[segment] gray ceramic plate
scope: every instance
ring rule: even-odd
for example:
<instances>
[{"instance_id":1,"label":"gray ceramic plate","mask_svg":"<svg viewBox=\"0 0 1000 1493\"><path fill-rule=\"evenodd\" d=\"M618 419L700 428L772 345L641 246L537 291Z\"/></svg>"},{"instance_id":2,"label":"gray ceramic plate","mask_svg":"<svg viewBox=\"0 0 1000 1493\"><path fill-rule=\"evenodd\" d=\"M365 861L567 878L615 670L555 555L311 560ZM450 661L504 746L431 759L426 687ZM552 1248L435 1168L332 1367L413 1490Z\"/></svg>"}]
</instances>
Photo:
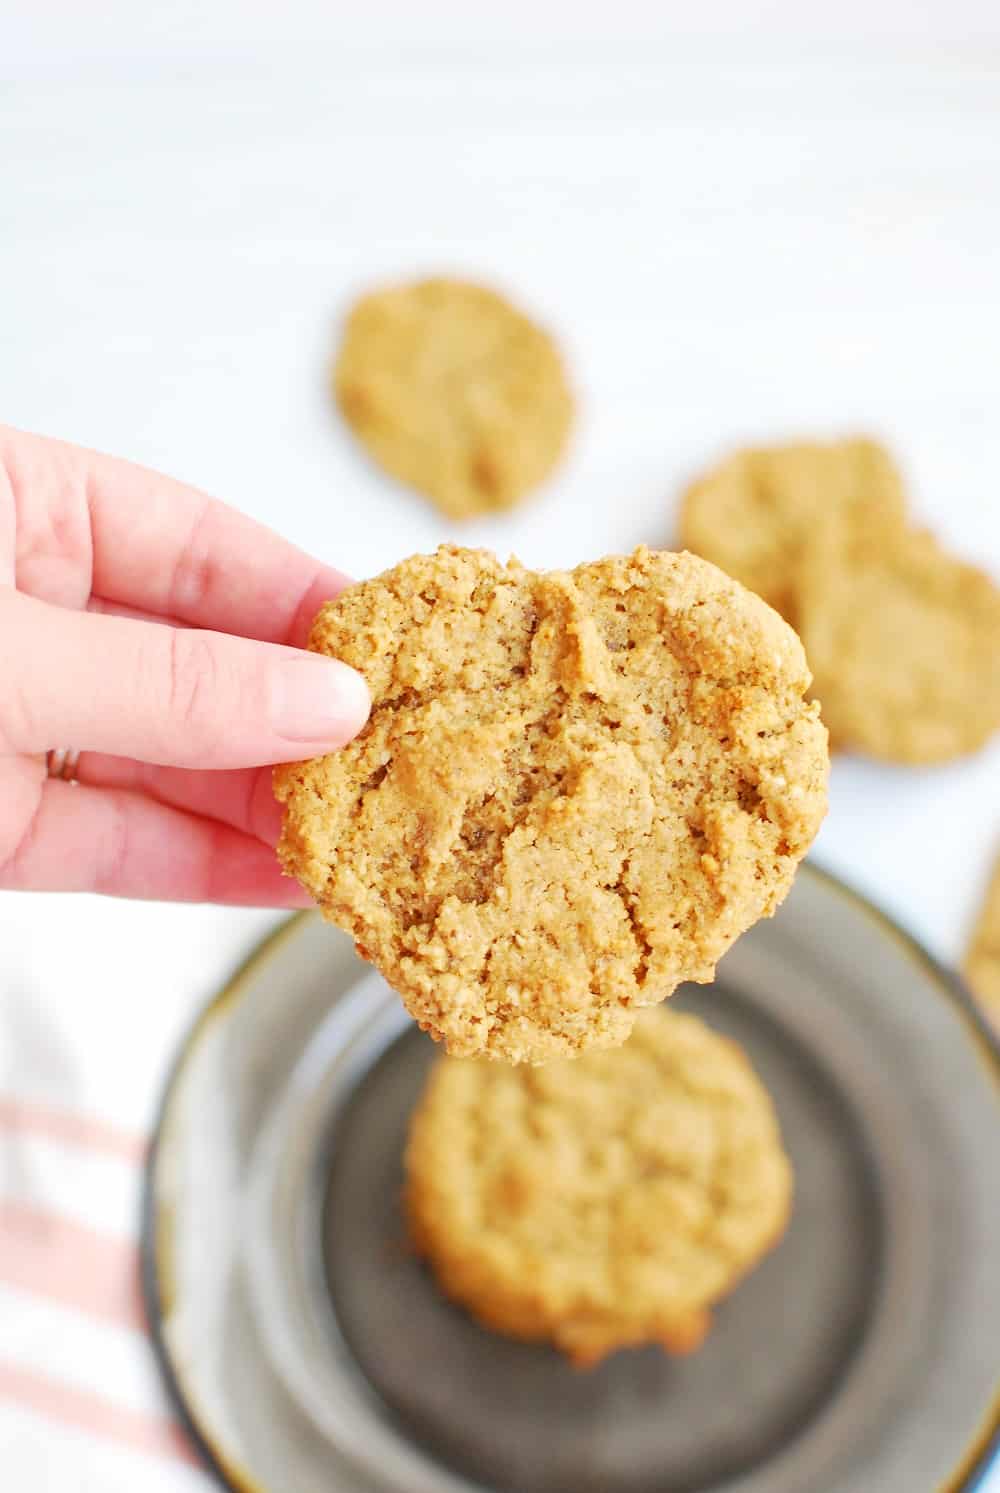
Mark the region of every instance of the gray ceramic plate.
<instances>
[{"instance_id":1,"label":"gray ceramic plate","mask_svg":"<svg viewBox=\"0 0 1000 1493\"><path fill-rule=\"evenodd\" d=\"M778 917L747 934L724 960L714 987L685 989L674 998L744 1044L774 1095L797 1177L794 1213L784 1242L720 1309L706 1346L690 1359L672 1360L655 1349L621 1353L588 1375L571 1370L556 1353L492 1337L439 1297L424 1269L407 1252L398 1203L405 1122L435 1049L408 1021L397 999L316 916L297 918L263 948L203 1015L186 1044L165 1095L147 1186L146 1259L149 1306L166 1374L199 1445L230 1487L269 1493L753 1493L926 1493L975 1487L1000 1432L1000 1115L997 1048L962 991L883 916L827 876L807 866Z\"/></svg>"}]
</instances>

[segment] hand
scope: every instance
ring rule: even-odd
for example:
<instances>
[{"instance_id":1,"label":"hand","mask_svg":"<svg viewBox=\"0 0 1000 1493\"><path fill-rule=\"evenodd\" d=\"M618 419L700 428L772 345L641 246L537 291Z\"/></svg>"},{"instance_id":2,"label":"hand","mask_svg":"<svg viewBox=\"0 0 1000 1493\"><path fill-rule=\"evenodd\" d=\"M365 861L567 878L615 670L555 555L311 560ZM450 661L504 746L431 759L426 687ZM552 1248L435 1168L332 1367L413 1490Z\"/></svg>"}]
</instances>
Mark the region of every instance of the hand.
<instances>
[{"instance_id":1,"label":"hand","mask_svg":"<svg viewBox=\"0 0 1000 1493\"><path fill-rule=\"evenodd\" d=\"M172 480L102 455L0 427L0 888L93 891L123 896L287 906L305 902L296 885L280 875L273 849L281 822L265 764L317 755L345 744L364 724L370 704L363 678L344 664L300 651L315 611L347 583L344 576L319 564L250 519ZM81 751L74 784L47 776L45 752L63 747Z\"/></svg>"}]
</instances>

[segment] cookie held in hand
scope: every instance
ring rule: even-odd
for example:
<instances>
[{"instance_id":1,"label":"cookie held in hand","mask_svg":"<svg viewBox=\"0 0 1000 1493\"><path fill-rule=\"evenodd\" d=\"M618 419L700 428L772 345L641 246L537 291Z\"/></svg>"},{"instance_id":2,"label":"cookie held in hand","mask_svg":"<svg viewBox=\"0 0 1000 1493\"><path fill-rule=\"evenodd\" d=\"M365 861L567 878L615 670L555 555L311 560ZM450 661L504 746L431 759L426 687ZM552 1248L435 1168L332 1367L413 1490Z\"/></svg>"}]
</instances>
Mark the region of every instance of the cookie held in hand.
<instances>
[{"instance_id":1,"label":"cookie held in hand","mask_svg":"<svg viewBox=\"0 0 1000 1493\"><path fill-rule=\"evenodd\" d=\"M711 981L716 962L739 934L779 905L825 813L828 755L817 707L804 699L810 681L799 639L774 611L714 567L692 555L638 551L560 572L535 573L484 552L444 546L344 591L315 620L309 646L359 668L370 686L373 713L359 737L338 753L275 769L275 792L286 808L279 858L399 993L415 1020L456 1054L538 1062L625 1040L641 1007L658 1003L683 980Z\"/></svg>"}]
</instances>

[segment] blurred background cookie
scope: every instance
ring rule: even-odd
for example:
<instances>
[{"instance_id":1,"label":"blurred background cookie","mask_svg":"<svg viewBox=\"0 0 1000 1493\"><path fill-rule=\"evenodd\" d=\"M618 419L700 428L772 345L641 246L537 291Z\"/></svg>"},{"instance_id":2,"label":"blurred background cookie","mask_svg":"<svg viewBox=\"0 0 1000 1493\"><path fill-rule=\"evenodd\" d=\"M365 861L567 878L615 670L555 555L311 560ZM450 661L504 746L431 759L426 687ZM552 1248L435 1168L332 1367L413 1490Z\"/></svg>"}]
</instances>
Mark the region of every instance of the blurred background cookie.
<instances>
[{"instance_id":1,"label":"blurred background cookie","mask_svg":"<svg viewBox=\"0 0 1000 1493\"><path fill-rule=\"evenodd\" d=\"M995 1025L1000 1029L1000 860L998 860L983 902L963 964L964 973L973 992L982 1002Z\"/></svg>"},{"instance_id":2,"label":"blurred background cookie","mask_svg":"<svg viewBox=\"0 0 1000 1493\"><path fill-rule=\"evenodd\" d=\"M889 531L833 521L816 526L801 573L797 621L825 721L836 745L889 761L917 764L947 761L977 751L1000 726L1000 591L983 572L949 554L928 531L910 527Z\"/></svg>"},{"instance_id":3,"label":"blurred background cookie","mask_svg":"<svg viewBox=\"0 0 1000 1493\"><path fill-rule=\"evenodd\" d=\"M370 453L394 477L426 494L447 516L458 519L512 506L547 476L563 453L572 420L573 404L561 355L549 335L502 296L482 285L437 277L374 292L359 300L349 314L335 370L335 393L343 415Z\"/></svg>"},{"instance_id":4,"label":"blurred background cookie","mask_svg":"<svg viewBox=\"0 0 1000 1493\"><path fill-rule=\"evenodd\" d=\"M800 633L833 745L886 760L912 764L941 762L975 752L1000 728L1000 591L985 573L951 555L932 535L909 522L901 477L888 453L871 439L856 438L833 442L800 443L738 452L688 488L682 500L679 524L681 543L723 567L777 608Z\"/></svg>"},{"instance_id":5,"label":"blurred background cookie","mask_svg":"<svg viewBox=\"0 0 1000 1493\"><path fill-rule=\"evenodd\" d=\"M550 1341L578 1364L587 1365L622 1347L658 1341L671 1353L696 1349L709 1327L708 1309L780 1238L788 1218L793 1181L770 1099L738 1046L691 1015L659 1008L642 1014L624 1048L534 1069L447 1058L437 1061L414 1116L406 1156L406 1208L414 1244L427 1258L444 1292L493 1330L518 1338Z\"/></svg>"},{"instance_id":6,"label":"blurred background cookie","mask_svg":"<svg viewBox=\"0 0 1000 1493\"><path fill-rule=\"evenodd\" d=\"M825 442L803 442L739 450L690 485L681 498L679 532L681 545L719 565L781 612L794 627L799 626L800 568L817 528L834 515L847 526L870 532L898 529L906 519L901 477L885 448L865 437Z\"/></svg>"}]
</instances>

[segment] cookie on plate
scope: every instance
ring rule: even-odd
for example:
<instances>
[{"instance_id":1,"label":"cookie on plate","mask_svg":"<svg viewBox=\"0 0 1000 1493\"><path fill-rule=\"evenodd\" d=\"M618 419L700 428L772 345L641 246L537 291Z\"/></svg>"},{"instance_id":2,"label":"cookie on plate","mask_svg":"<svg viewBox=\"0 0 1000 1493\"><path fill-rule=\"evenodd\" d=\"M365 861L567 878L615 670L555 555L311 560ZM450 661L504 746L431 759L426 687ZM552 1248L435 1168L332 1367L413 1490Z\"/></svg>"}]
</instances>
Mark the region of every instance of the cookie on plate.
<instances>
[{"instance_id":1,"label":"cookie on plate","mask_svg":"<svg viewBox=\"0 0 1000 1493\"><path fill-rule=\"evenodd\" d=\"M682 497L679 522L680 541L685 547L711 561L765 599L797 627L799 622L802 564L816 532L834 515L841 524L875 535L900 529L906 521L902 479L887 451L873 440L856 437L826 442L802 442L738 451L691 485Z\"/></svg>"},{"instance_id":2,"label":"cookie on plate","mask_svg":"<svg viewBox=\"0 0 1000 1493\"><path fill-rule=\"evenodd\" d=\"M1000 725L1000 591L982 571L951 556L929 532L909 526L889 538L833 522L813 537L809 557L803 565L798 624L825 721L837 746L906 765L944 762L979 750Z\"/></svg>"},{"instance_id":3,"label":"cookie on plate","mask_svg":"<svg viewBox=\"0 0 1000 1493\"><path fill-rule=\"evenodd\" d=\"M684 980L710 981L716 962L742 931L777 908L825 813L828 754L817 707L803 700L810 680L799 640L774 611L708 563L690 555L640 550L561 572L535 573L484 552L445 546L350 588L320 611L309 647L344 660L365 674L374 706L361 735L338 753L275 769L275 789L285 808L280 860L383 973L418 1022L456 1054L538 1062L625 1040L640 1007L657 1003Z\"/></svg>"},{"instance_id":4,"label":"cookie on plate","mask_svg":"<svg viewBox=\"0 0 1000 1493\"><path fill-rule=\"evenodd\" d=\"M563 451L572 421L573 403L560 353L549 335L501 296L483 286L439 277L378 291L360 298L348 317L335 371L335 392L341 411L372 456L394 477L428 495L449 517L462 518L511 506L549 475Z\"/></svg>"},{"instance_id":5,"label":"cookie on plate","mask_svg":"<svg viewBox=\"0 0 1000 1493\"><path fill-rule=\"evenodd\" d=\"M963 965L965 976L973 992L981 1002L995 1025L1000 1029L1000 861L998 861L977 921Z\"/></svg>"},{"instance_id":6,"label":"cookie on plate","mask_svg":"<svg viewBox=\"0 0 1000 1493\"><path fill-rule=\"evenodd\" d=\"M740 1048L692 1016L663 1008L643 1013L624 1047L534 1069L443 1057L436 1063L414 1114L406 1154L406 1211L413 1242L430 1264L442 1290L490 1329L522 1339L549 1341L582 1366L626 1346L657 1342L673 1353L697 1348L710 1326L709 1310L784 1233L793 1180L770 1099Z\"/></svg>"}]
</instances>

